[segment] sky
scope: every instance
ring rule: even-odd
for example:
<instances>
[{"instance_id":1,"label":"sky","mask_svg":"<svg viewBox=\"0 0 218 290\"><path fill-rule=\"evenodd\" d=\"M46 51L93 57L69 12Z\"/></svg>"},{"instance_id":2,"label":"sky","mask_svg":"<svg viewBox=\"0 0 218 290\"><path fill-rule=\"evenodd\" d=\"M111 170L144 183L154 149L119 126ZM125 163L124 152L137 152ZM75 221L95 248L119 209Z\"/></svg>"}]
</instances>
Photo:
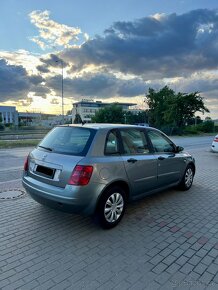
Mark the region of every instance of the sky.
<instances>
[{"instance_id":1,"label":"sky","mask_svg":"<svg viewBox=\"0 0 218 290\"><path fill-rule=\"evenodd\" d=\"M137 103L140 108L145 108L144 98L150 86L157 90L167 85L177 92L188 93L198 91L204 98L205 104L211 112L203 117L209 116L214 119L218 119L218 5L217 0L158 0L109 0L76 1L72 0L53 1L49 0L1 0L0 19L0 105L14 105L21 112L39 112L61 114L61 91L62 69L63 65L64 91L64 107L65 111L72 109L72 103L83 99L100 100L107 102L112 102L116 101Z\"/></svg>"}]
</instances>

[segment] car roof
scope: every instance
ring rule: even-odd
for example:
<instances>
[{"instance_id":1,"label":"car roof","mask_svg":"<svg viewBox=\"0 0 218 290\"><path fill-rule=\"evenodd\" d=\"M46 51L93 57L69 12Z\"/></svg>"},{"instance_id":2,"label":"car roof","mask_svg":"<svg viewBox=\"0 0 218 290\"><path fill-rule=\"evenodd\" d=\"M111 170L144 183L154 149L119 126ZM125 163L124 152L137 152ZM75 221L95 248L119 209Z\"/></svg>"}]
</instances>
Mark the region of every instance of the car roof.
<instances>
[{"instance_id":1,"label":"car roof","mask_svg":"<svg viewBox=\"0 0 218 290\"><path fill-rule=\"evenodd\" d=\"M72 124L62 125L64 126L75 127L79 127L95 129L97 130L101 129L105 129L122 128L146 128L146 126L133 125L121 124L117 124L101 123L85 123L84 125L80 124ZM151 128L150 126L149 128Z\"/></svg>"}]
</instances>

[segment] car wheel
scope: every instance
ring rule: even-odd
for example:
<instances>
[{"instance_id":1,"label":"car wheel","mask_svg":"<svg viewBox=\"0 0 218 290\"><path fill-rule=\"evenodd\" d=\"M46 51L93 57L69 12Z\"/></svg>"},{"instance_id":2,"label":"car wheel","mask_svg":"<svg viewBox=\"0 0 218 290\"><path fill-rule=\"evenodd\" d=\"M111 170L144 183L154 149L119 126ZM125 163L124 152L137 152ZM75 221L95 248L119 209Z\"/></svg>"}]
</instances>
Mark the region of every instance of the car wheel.
<instances>
[{"instance_id":1,"label":"car wheel","mask_svg":"<svg viewBox=\"0 0 218 290\"><path fill-rule=\"evenodd\" d=\"M190 165L188 165L186 169L182 180L179 186L182 190L187 190L191 188L193 182L194 176L194 170L192 166Z\"/></svg>"},{"instance_id":2,"label":"car wheel","mask_svg":"<svg viewBox=\"0 0 218 290\"><path fill-rule=\"evenodd\" d=\"M97 210L97 214L98 220L103 228L108 229L115 227L121 220L124 214L126 206L126 196L125 191L120 187L117 186L110 188L104 193L99 202Z\"/></svg>"}]
</instances>

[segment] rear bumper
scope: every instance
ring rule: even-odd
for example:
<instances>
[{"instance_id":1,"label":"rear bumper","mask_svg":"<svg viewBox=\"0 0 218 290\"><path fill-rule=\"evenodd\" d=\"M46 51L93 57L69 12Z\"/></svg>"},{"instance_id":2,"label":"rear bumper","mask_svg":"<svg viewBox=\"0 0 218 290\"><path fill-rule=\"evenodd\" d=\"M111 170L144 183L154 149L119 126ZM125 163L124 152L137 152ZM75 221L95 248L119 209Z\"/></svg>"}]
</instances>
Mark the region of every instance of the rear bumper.
<instances>
[{"instance_id":1,"label":"rear bumper","mask_svg":"<svg viewBox=\"0 0 218 290\"><path fill-rule=\"evenodd\" d=\"M218 151L218 145L216 144L212 144L211 149L212 151L217 153Z\"/></svg>"},{"instance_id":2,"label":"rear bumper","mask_svg":"<svg viewBox=\"0 0 218 290\"><path fill-rule=\"evenodd\" d=\"M58 187L43 183L32 178L32 177L24 175L22 181L23 185L25 189L30 195L33 199L42 204L52 208L66 212L73 213L80 213L86 215L91 215L94 213L99 194L103 191L104 185L102 184L98 184L90 186L77 186L67 185L63 188Z\"/></svg>"}]
</instances>

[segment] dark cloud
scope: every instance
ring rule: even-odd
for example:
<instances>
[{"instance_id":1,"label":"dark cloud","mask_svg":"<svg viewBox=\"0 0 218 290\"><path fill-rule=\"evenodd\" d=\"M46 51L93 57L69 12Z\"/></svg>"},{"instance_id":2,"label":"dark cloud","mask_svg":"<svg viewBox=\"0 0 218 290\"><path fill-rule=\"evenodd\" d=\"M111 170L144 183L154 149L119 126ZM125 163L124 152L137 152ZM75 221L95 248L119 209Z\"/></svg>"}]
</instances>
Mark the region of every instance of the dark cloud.
<instances>
[{"instance_id":1,"label":"dark cloud","mask_svg":"<svg viewBox=\"0 0 218 290\"><path fill-rule=\"evenodd\" d=\"M11 100L21 100L25 98L30 91L37 93L42 93L44 97L44 94L49 91L47 88L45 88L43 93L43 87L41 83L45 80L40 76L36 75L28 76L26 69L21 66L11 65L7 63L4 59L0 59L0 102Z\"/></svg>"},{"instance_id":2,"label":"dark cloud","mask_svg":"<svg viewBox=\"0 0 218 290\"><path fill-rule=\"evenodd\" d=\"M179 87L180 90L186 92L190 92L197 91L201 93L214 94L213 98L214 98L218 99L218 93L214 93L217 91L218 91L218 76L212 75L214 76L202 75L198 75L200 76L190 79L183 79L180 84Z\"/></svg>"},{"instance_id":3,"label":"dark cloud","mask_svg":"<svg viewBox=\"0 0 218 290\"><path fill-rule=\"evenodd\" d=\"M38 85L31 89L34 90L34 96L38 96L44 98L46 98L46 94L49 94L50 93L50 89L46 86L41 84L39 85Z\"/></svg>"},{"instance_id":4,"label":"dark cloud","mask_svg":"<svg viewBox=\"0 0 218 290\"><path fill-rule=\"evenodd\" d=\"M101 66L106 66L113 70L125 73L132 73L136 75L143 75L149 79L179 76L201 70L215 69L218 65L218 52L217 48L218 42L218 15L216 10L199 9L181 15L173 14L156 17L147 17L131 22L116 22L113 26L106 30L104 36L97 36L83 44L80 48L73 48L65 50L61 56L65 61L74 63L74 69L80 70L89 64L93 64Z\"/></svg>"},{"instance_id":5,"label":"dark cloud","mask_svg":"<svg viewBox=\"0 0 218 290\"><path fill-rule=\"evenodd\" d=\"M39 72L42 73L48 73L51 71L48 69L49 68L44 65L39 65L36 67Z\"/></svg>"},{"instance_id":6,"label":"dark cloud","mask_svg":"<svg viewBox=\"0 0 218 290\"><path fill-rule=\"evenodd\" d=\"M26 71L22 66L8 65L5 60L1 59L0 60L0 102L5 101L9 99L17 99L22 96L25 95L30 88L31 86L29 81L27 75Z\"/></svg>"},{"instance_id":7,"label":"dark cloud","mask_svg":"<svg viewBox=\"0 0 218 290\"><path fill-rule=\"evenodd\" d=\"M101 73L91 74L86 73L80 77L76 77L72 79L64 79L64 94L69 97L82 96L89 96L99 98L109 98L115 96L128 97L132 97L144 94L148 87L144 81L138 78L133 79L129 80L120 79L112 74ZM51 88L55 90L57 94L61 94L61 76L56 76L46 80L46 85Z\"/></svg>"},{"instance_id":8,"label":"dark cloud","mask_svg":"<svg viewBox=\"0 0 218 290\"><path fill-rule=\"evenodd\" d=\"M50 103L54 105L56 105L60 103L58 99L54 98L53 98Z\"/></svg>"},{"instance_id":9,"label":"dark cloud","mask_svg":"<svg viewBox=\"0 0 218 290\"><path fill-rule=\"evenodd\" d=\"M53 54L51 54L47 57L44 57L40 58L41 64L37 66L37 70L41 73L49 73L51 68L62 68L62 64L64 69L65 68L67 67L67 63L61 58L57 55Z\"/></svg>"}]
</instances>

